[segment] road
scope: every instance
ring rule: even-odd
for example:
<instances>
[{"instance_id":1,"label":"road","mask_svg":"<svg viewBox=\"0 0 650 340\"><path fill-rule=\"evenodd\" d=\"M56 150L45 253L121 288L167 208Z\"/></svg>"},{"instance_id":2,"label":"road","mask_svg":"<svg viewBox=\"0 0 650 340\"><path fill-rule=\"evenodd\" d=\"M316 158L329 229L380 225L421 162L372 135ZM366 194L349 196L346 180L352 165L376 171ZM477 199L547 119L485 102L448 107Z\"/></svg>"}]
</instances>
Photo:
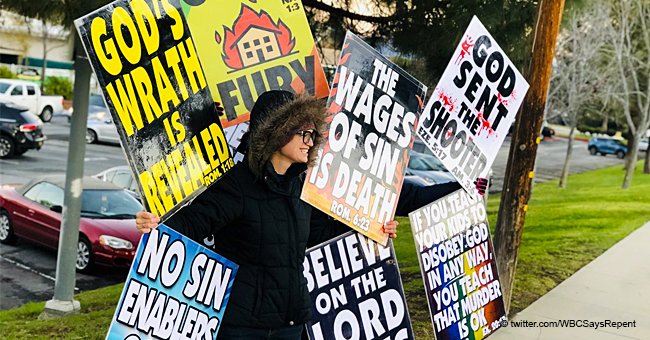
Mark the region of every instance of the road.
<instances>
[{"instance_id":1,"label":"road","mask_svg":"<svg viewBox=\"0 0 650 340\"><path fill-rule=\"evenodd\" d=\"M68 143L69 137L69 125L66 118L62 116L55 116L50 123L45 124L44 131L48 139L40 151L30 150L20 157L8 159L0 159L0 177L3 185L12 184L22 184L37 176L44 174L64 174L67 166ZM86 145L86 154L84 168L84 175L92 175L114 166L127 164L125 155L119 145L102 143L98 144Z\"/></svg>"},{"instance_id":2,"label":"road","mask_svg":"<svg viewBox=\"0 0 650 340\"><path fill-rule=\"evenodd\" d=\"M56 268L56 252L22 240L15 246L0 244L0 310L16 307L30 301L45 301L53 297ZM44 125L44 131L48 139L40 151L30 150L20 157L9 159L0 159L0 181L3 186L14 186L26 183L31 179L43 174L64 174L67 166L69 127L67 119L61 116L55 116L52 121ZM84 175L92 175L113 166L126 164L126 158L119 145L105 144L86 145L86 154L84 166ZM99 268L91 275L77 273L75 293L91 290L125 281L127 270L122 270Z\"/></svg>"},{"instance_id":3,"label":"road","mask_svg":"<svg viewBox=\"0 0 650 340\"><path fill-rule=\"evenodd\" d=\"M564 138L552 138L542 141L539 145L537 154L534 178L537 183L559 178L564 164L568 146L568 140ZM619 159L612 155L604 157L600 156L591 156L587 150L587 142L581 141L574 141L572 146L573 152L569 165L570 173L573 174L619 164L623 164L623 160ZM508 136L498 153L492 167L493 173L493 184L489 192L501 192L503 189L504 176L507 164L507 160L510 147L510 139Z\"/></svg>"},{"instance_id":4,"label":"road","mask_svg":"<svg viewBox=\"0 0 650 340\"><path fill-rule=\"evenodd\" d=\"M22 241L16 246L0 245L0 310L11 308L29 301L38 301L49 300L53 295L56 260L56 252L45 250L38 246ZM20 157L0 161L0 179L2 184L14 186L25 183L38 175L45 174L65 173L68 147L69 125L66 119L56 115L53 120L45 125L44 129L48 139L40 151L29 151ZM537 182L559 177L564 161L567 145L567 139L555 138L541 142L539 147L536 173L535 178ZM103 144L87 145L84 169L84 174L91 175L113 166L126 164L125 156L119 145ZM612 156L590 156L587 151L585 142L577 141L574 146L573 158L571 164L571 173L579 172L624 163ZM126 270L100 270L92 275L77 274L76 292L80 292L118 283L124 281L127 274ZM507 139L493 164L494 180L491 192L501 191L510 144Z\"/></svg>"}]
</instances>

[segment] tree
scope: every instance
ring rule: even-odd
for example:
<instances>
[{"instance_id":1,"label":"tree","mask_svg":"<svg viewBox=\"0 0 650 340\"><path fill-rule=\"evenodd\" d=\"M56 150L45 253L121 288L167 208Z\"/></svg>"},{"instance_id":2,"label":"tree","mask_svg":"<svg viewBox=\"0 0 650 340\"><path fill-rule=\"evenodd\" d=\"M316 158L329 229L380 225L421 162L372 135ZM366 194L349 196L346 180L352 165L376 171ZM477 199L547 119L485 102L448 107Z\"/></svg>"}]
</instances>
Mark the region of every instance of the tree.
<instances>
[{"instance_id":1,"label":"tree","mask_svg":"<svg viewBox=\"0 0 650 340\"><path fill-rule=\"evenodd\" d=\"M366 7L374 9L374 13L362 15L353 11L354 1L346 0L333 1L334 6L318 0L302 0L310 13L310 21L315 29L315 36L326 37L337 49L346 30L350 30L360 35L373 46L388 45L408 57L426 66L426 72L436 80L441 75L472 16L476 14L492 34L516 65L522 65L527 56L526 47L533 30L537 1L533 0L512 1L506 0L465 1L455 0L432 1L428 0L371 0L365 1Z\"/></svg>"},{"instance_id":2,"label":"tree","mask_svg":"<svg viewBox=\"0 0 650 340\"><path fill-rule=\"evenodd\" d=\"M566 187L575 134L580 114L586 111L588 106L602 97L606 97L609 93L601 93L601 89L605 89L611 68L607 63L603 64L598 58L606 39L605 30L609 17L606 7L600 6L594 6L584 12L573 12L560 35L556 49L555 64L548 101L551 110L563 112L564 121L569 125L570 129L568 145L564 164L559 183L562 188Z\"/></svg>"},{"instance_id":3,"label":"tree","mask_svg":"<svg viewBox=\"0 0 650 340\"><path fill-rule=\"evenodd\" d=\"M622 187L627 189L631 183L636 166L638 151L638 145L641 138L645 137L650 124L650 0L619 0L611 3L612 18L611 23L608 27L609 40L608 53L613 58L617 73L618 92L613 94L613 98L621 103L629 129L628 154L626 159L625 174Z\"/></svg>"}]
</instances>

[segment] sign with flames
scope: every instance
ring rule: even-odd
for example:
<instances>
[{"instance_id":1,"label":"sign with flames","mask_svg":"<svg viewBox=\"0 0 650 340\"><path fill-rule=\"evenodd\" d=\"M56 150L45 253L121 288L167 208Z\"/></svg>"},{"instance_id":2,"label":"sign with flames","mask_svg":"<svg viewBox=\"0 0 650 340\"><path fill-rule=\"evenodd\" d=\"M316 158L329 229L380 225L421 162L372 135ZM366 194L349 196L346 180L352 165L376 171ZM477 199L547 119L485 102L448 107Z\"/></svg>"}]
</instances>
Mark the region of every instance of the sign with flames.
<instances>
[{"instance_id":1,"label":"sign with flames","mask_svg":"<svg viewBox=\"0 0 650 340\"><path fill-rule=\"evenodd\" d=\"M186 1L183 9L196 45L214 101L220 103L224 108L224 113L220 118L223 126L228 127L248 121L251 110L258 96L263 92L274 89L282 89L296 93L303 92L323 98L328 95L329 89L302 5L301 0L234 1L230 0Z\"/></svg>"},{"instance_id":2,"label":"sign with flames","mask_svg":"<svg viewBox=\"0 0 650 340\"><path fill-rule=\"evenodd\" d=\"M427 87L393 63L352 33L347 32L327 105L329 115L326 130L323 135L324 142L319 151L319 157L315 165L309 168L301 196L303 200L382 245L387 245L388 235L383 232L383 225L394 217L415 134L415 127L423 108L423 101Z\"/></svg>"}]
</instances>

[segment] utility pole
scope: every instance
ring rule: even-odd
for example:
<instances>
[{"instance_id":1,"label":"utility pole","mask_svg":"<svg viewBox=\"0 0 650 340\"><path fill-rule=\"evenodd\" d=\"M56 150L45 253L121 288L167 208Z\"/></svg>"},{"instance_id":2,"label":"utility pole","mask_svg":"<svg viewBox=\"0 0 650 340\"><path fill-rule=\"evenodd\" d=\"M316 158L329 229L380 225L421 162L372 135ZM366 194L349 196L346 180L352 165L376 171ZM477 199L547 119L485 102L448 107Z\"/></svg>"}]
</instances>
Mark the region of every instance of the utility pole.
<instances>
[{"instance_id":1,"label":"utility pole","mask_svg":"<svg viewBox=\"0 0 650 340\"><path fill-rule=\"evenodd\" d=\"M529 80L530 86L515 124L505 176L499 211L496 226L494 244L506 311L509 311L518 255L534 174L534 168L540 132L542 127L547 94L552 70L552 63L565 0L541 0L538 9L538 13L531 53L530 63L525 77Z\"/></svg>"},{"instance_id":2,"label":"utility pole","mask_svg":"<svg viewBox=\"0 0 650 340\"><path fill-rule=\"evenodd\" d=\"M76 278L76 265L81 205L82 183L86 143L85 142L89 96L89 85L91 73L90 65L78 35L74 31L75 37L75 59L74 66L75 72L73 114L71 118L70 134L65 185L64 204L62 215L62 222L58 250L54 296L51 300L47 301L43 312L40 317L45 319L75 313L80 310L80 303L73 298Z\"/></svg>"}]
</instances>

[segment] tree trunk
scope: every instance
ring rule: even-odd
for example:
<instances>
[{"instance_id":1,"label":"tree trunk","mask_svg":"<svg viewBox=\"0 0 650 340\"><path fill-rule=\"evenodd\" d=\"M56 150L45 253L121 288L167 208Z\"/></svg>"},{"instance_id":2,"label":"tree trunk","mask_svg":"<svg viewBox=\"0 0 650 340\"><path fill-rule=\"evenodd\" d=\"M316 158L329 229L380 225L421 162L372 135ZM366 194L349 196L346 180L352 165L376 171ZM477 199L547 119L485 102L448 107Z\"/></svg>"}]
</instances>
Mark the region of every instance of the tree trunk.
<instances>
[{"instance_id":1,"label":"tree trunk","mask_svg":"<svg viewBox=\"0 0 650 340\"><path fill-rule=\"evenodd\" d=\"M553 1L541 0L538 7L538 15L528 70L526 77L530 83L530 87L516 121L505 175L504 184L495 233L494 244L506 312L510 310L511 297L518 254L531 187L537 149L537 138L542 128L544 108L552 70L552 62L564 4L564 0Z\"/></svg>"},{"instance_id":2,"label":"tree trunk","mask_svg":"<svg viewBox=\"0 0 650 340\"><path fill-rule=\"evenodd\" d=\"M644 132L637 131L632 137L631 143L628 143L628 152L625 163L625 173L624 180L622 186L623 189L626 189L630 186L632 179L636 166L638 155L638 150L639 138Z\"/></svg>"},{"instance_id":3,"label":"tree trunk","mask_svg":"<svg viewBox=\"0 0 650 340\"><path fill-rule=\"evenodd\" d=\"M648 147L645 151L645 162L643 162L643 173L646 174L650 174L650 137L646 138L646 139L648 142Z\"/></svg>"},{"instance_id":4,"label":"tree trunk","mask_svg":"<svg viewBox=\"0 0 650 340\"><path fill-rule=\"evenodd\" d=\"M601 126L602 133L606 133L608 129L609 113L606 113Z\"/></svg>"},{"instance_id":5,"label":"tree trunk","mask_svg":"<svg viewBox=\"0 0 650 340\"><path fill-rule=\"evenodd\" d=\"M41 78L41 82L40 86L41 92L44 92L45 88L45 84L47 64L47 44L48 34L46 22L45 20L42 20L43 30L43 55L42 59Z\"/></svg>"},{"instance_id":6,"label":"tree trunk","mask_svg":"<svg viewBox=\"0 0 650 340\"><path fill-rule=\"evenodd\" d=\"M571 126L569 137L567 150L565 160L562 171L559 184L559 188L565 188L568 180L569 170L569 165L572 154L573 143L576 127L574 123Z\"/></svg>"}]
</instances>

